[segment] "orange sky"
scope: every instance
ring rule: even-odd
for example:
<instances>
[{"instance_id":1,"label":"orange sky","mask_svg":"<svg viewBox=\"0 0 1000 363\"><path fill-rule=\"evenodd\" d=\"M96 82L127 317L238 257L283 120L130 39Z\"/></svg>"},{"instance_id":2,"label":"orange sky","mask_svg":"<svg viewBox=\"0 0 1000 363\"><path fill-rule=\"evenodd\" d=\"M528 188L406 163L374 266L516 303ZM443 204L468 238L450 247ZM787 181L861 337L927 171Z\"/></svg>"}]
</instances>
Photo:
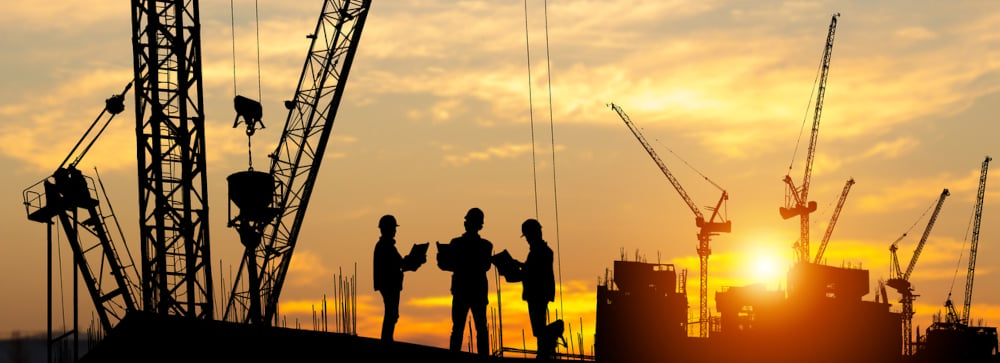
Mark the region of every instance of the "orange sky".
<instances>
[{"instance_id":1,"label":"orange sky","mask_svg":"<svg viewBox=\"0 0 1000 363\"><path fill-rule=\"evenodd\" d=\"M473 205L486 211L484 237L521 259L528 250L518 228L523 219L538 217L556 254L561 294L554 304L589 348L592 343L595 288L617 257L675 264L688 271L690 316L697 317L698 265L693 214L608 103L622 106L699 207L714 204L720 193L704 177L726 189L730 197L726 212L734 231L713 238L709 290L757 282L780 288L798 235L798 220L782 220L776 211L784 202L783 176L801 181L812 106L811 94L831 14L840 12L809 195L820 206L812 218L813 254L847 178L856 179L825 254L828 264L870 268L873 286L888 275L889 245L901 235L899 258L905 266L928 220L925 212L945 187L951 191L911 279L918 295L914 326L926 327L952 290L961 306L972 211L983 157L998 156L996 110L1000 95L1000 9L982 1L785 2L621 1L535 1L374 1L281 298L286 320L311 329L311 307L334 295L337 276L356 277L359 335L378 337L382 300L371 288L371 251L378 236L377 219L388 212L399 218L399 250L419 242L446 241L462 233L462 215ZM4 290L0 332L45 330L45 227L25 218L21 191L51 173L104 105L132 76L129 6L53 0L43 7L21 2L0 4L3 85L0 89L0 163L8 173L2 184L10 199L4 209L0 280ZM281 102L292 95L321 3L260 1L259 48L256 42L253 1L234 1L235 15L224 1L201 3L212 258L219 283L238 267L242 246L226 222L226 175L247 169L247 140L242 130L232 128L235 72L237 93L256 98L259 80L266 127L252 137L254 166L263 170L286 116ZM133 98L80 165L86 173L98 169L129 244L138 242ZM446 347L448 331L448 275L429 263L406 277L397 339ZM971 315L995 326L1000 320L1000 293L986 287L996 284L999 189L987 182ZM528 329L517 284L502 283L505 346L519 346L521 329ZM237 23L234 68L232 20Z\"/></svg>"}]
</instances>

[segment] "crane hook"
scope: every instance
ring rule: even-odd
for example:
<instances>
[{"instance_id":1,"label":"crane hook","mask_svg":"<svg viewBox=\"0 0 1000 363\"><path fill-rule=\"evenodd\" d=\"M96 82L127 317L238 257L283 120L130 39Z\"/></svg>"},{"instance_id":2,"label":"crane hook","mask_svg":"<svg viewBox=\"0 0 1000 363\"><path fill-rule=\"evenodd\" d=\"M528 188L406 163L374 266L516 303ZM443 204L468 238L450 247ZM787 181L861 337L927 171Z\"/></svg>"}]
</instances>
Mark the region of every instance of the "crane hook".
<instances>
[{"instance_id":1,"label":"crane hook","mask_svg":"<svg viewBox=\"0 0 1000 363\"><path fill-rule=\"evenodd\" d=\"M246 126L246 133L248 136L252 136L258 127L262 129L265 127L262 121L262 105L257 101L238 95L234 97L234 107L236 112L236 116L233 127L237 127L240 123L241 116Z\"/></svg>"}]
</instances>

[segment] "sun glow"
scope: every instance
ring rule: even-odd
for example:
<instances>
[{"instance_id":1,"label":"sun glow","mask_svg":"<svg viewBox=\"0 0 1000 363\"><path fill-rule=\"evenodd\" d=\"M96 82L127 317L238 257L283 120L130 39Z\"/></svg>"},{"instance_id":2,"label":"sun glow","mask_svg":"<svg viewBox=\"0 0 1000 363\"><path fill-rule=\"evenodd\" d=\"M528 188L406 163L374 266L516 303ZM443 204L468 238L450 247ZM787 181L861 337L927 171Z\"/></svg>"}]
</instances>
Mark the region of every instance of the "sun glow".
<instances>
[{"instance_id":1,"label":"sun glow","mask_svg":"<svg viewBox=\"0 0 1000 363\"><path fill-rule=\"evenodd\" d=\"M774 244L760 244L750 249L746 254L747 258L744 264L744 272L747 277L749 283L763 283L772 288L777 288L782 285L787 271L791 264L789 253Z\"/></svg>"},{"instance_id":2,"label":"sun glow","mask_svg":"<svg viewBox=\"0 0 1000 363\"><path fill-rule=\"evenodd\" d=\"M751 268L753 278L761 282L772 282L780 278L782 269L780 262L775 256L761 253L754 257Z\"/></svg>"}]
</instances>

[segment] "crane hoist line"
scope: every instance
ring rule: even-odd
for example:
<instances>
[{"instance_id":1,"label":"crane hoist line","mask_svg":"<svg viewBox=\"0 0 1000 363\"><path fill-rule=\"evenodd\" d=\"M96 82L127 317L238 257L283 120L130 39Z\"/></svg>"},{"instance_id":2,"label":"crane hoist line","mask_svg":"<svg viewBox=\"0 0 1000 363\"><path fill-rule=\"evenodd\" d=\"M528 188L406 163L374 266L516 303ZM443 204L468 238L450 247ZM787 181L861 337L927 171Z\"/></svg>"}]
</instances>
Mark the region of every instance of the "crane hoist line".
<instances>
[{"instance_id":1,"label":"crane hoist line","mask_svg":"<svg viewBox=\"0 0 1000 363\"><path fill-rule=\"evenodd\" d=\"M251 170L230 175L230 204L235 204L240 212L233 217L231 206L229 226L236 228L246 249L224 311L224 320L267 325L277 320L278 300L327 145L371 4L371 0L325 0L314 31L307 36L311 42L293 99L284 102L289 113L277 147L269 156L271 163L268 174Z\"/></svg>"},{"instance_id":2,"label":"crane hoist line","mask_svg":"<svg viewBox=\"0 0 1000 363\"><path fill-rule=\"evenodd\" d=\"M721 191L721 196L715 206L709 208L712 212L711 216L706 220L705 216L695 204L676 178L661 159L639 130L633 123L621 107L612 103L608 105L617 113L654 161L695 216L695 223L699 230L698 236L699 243L697 249L700 265L699 316L699 333L701 337L707 337L709 332L708 325L710 312L708 308L708 258L711 253L710 242L711 236L731 232L731 221L720 215L719 210L728 199L728 193L723 189L714 183L710 183ZM715 221L718 216L723 221Z\"/></svg>"}]
</instances>

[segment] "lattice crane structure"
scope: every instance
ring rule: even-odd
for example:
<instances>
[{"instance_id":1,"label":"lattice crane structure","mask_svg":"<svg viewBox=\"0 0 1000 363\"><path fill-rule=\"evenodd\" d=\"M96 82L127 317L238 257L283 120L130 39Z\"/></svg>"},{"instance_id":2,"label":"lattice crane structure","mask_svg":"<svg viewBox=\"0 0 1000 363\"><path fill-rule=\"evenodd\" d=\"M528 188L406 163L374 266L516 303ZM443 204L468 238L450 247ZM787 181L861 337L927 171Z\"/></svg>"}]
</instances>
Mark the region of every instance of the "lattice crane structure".
<instances>
[{"instance_id":1,"label":"lattice crane structure","mask_svg":"<svg viewBox=\"0 0 1000 363\"><path fill-rule=\"evenodd\" d=\"M940 195L921 238L917 244L905 271L901 270L897 257L898 243L905 235L905 233L891 245L889 249L891 253L890 277L885 283L896 290L901 294L902 313L903 323L902 327L904 355L910 355L914 354L914 343L912 337L912 319L915 313L913 309L913 303L916 297L909 279L924 246L946 199L951 194L946 187Z\"/></svg>"},{"instance_id":2,"label":"lattice crane structure","mask_svg":"<svg viewBox=\"0 0 1000 363\"><path fill-rule=\"evenodd\" d=\"M621 107L612 103L610 107L618 114L667 178L689 208L695 215L696 226L700 229L697 235L699 243L697 249L700 262L699 320L699 333L701 337L708 337L709 330L708 325L709 320L708 297L708 259L711 253L710 243L711 237L723 233L730 233L732 222L719 214L719 210L728 199L728 195L726 191L714 183L711 183L722 191L720 198L714 207L707 208L713 213L707 220L699 207L697 207L680 183L667 167ZM718 216L722 221L715 221Z\"/></svg>"},{"instance_id":3,"label":"lattice crane structure","mask_svg":"<svg viewBox=\"0 0 1000 363\"><path fill-rule=\"evenodd\" d=\"M810 249L809 224L809 214L817 209L816 202L808 200L813 161L814 159L823 104L832 53L834 37L837 23L840 13L833 15L830 24L824 52L821 64L821 71L820 75L810 139L806 157L803 180L800 186L796 187L790 175L785 175L784 180L786 185L785 206L778 209L783 219L788 219L796 215L800 216L800 237L795 247L798 262L809 262Z\"/></svg>"},{"instance_id":4,"label":"lattice crane structure","mask_svg":"<svg viewBox=\"0 0 1000 363\"><path fill-rule=\"evenodd\" d=\"M124 97L132 86L130 81L121 92L106 99L104 108L53 174L24 190L24 203L29 220L44 223L48 226L49 254L48 298L49 342L53 344L52 331L52 226L57 222L61 227L73 254L76 275L83 280L86 289L94 304L96 317L101 328L107 331L113 328L128 312L137 310L139 306L136 300L139 293L137 282L139 275L131 255L127 252L128 260L122 260L117 249L126 244L123 237L116 242L109 220L119 227L112 211L103 209L98 193L99 184L78 169L78 165L115 116L125 110ZM74 307L74 327L78 317ZM68 334L78 334L75 326Z\"/></svg>"},{"instance_id":5,"label":"lattice crane structure","mask_svg":"<svg viewBox=\"0 0 1000 363\"><path fill-rule=\"evenodd\" d=\"M139 179L139 230L142 258L142 294L144 311L209 320L213 318L212 276L208 221L208 175L205 166L205 110L202 90L201 23L197 0L132 0L132 50L135 86L135 126Z\"/></svg>"},{"instance_id":6,"label":"lattice crane structure","mask_svg":"<svg viewBox=\"0 0 1000 363\"><path fill-rule=\"evenodd\" d=\"M821 262L835 226L839 218L839 216L845 203L846 199L851 188L855 183L854 179L852 178L846 181L837 205L832 215L823 238L814 259L814 263L818 264Z\"/></svg>"},{"instance_id":7,"label":"lattice crane structure","mask_svg":"<svg viewBox=\"0 0 1000 363\"><path fill-rule=\"evenodd\" d=\"M974 211L973 222L973 228L970 243L970 250L964 296L964 305L958 322L967 326L970 325L970 313L976 263L978 248L978 243L985 192L988 167L991 157L986 156L982 164L976 203ZM950 296L946 304L951 306Z\"/></svg>"},{"instance_id":8,"label":"lattice crane structure","mask_svg":"<svg viewBox=\"0 0 1000 363\"><path fill-rule=\"evenodd\" d=\"M278 300L329 138L372 0L325 0L315 31L307 36L312 40L293 99L284 103L289 110L284 129L275 151L268 156L271 160L270 172L263 177L265 203L247 208L241 207L241 214L230 220L230 225L238 229L247 251L243 258L224 312L224 320L260 324L270 324L277 319ZM253 209L264 209L263 215L253 216ZM230 193L232 203L241 196L234 196L232 187ZM245 234L257 234L248 240ZM272 204L265 202L273 196ZM246 200L260 200L248 196Z\"/></svg>"}]
</instances>

